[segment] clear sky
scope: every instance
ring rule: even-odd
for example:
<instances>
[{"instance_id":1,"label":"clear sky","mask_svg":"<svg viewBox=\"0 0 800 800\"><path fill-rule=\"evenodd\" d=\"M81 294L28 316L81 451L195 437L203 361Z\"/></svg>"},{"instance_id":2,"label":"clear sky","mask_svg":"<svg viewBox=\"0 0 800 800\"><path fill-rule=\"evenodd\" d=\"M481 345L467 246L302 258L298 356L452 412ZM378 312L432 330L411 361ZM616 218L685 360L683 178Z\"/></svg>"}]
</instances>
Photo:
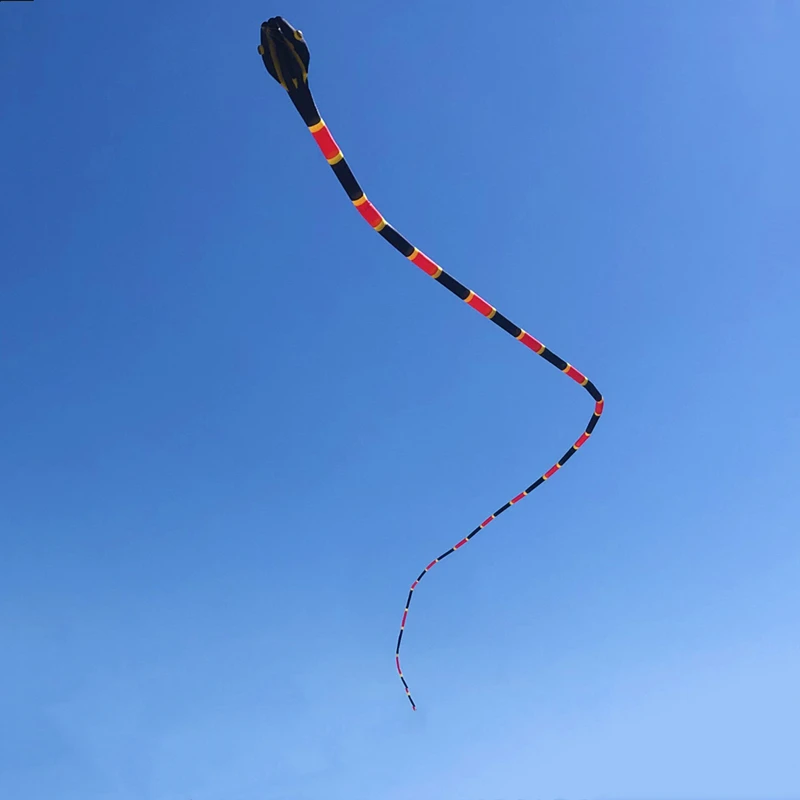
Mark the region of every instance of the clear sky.
<instances>
[{"instance_id":1,"label":"clear sky","mask_svg":"<svg viewBox=\"0 0 800 800\"><path fill-rule=\"evenodd\" d=\"M0 680L0 797L18 800L788 800L800 797L800 572L799 251L800 5L792 2L426 2L124 3L0 3ZM410 711L392 657L406 591L421 568L548 468L581 433L593 407L587 394L425 277L374 234L353 209L284 93L265 71L256 50L261 21L279 13L306 33L316 102L369 196L398 229L455 276L588 375L606 396L606 412L591 441L560 474L436 569L418 591L404 640L403 665L419 710Z\"/></svg>"}]
</instances>

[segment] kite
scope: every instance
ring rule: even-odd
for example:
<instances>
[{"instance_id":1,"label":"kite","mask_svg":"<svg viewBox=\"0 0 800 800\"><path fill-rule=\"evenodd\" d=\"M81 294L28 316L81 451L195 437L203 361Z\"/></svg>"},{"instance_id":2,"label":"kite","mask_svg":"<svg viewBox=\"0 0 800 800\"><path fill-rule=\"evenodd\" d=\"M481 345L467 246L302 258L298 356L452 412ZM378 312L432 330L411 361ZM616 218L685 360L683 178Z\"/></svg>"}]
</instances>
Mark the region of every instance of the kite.
<instances>
[{"instance_id":1,"label":"kite","mask_svg":"<svg viewBox=\"0 0 800 800\"><path fill-rule=\"evenodd\" d=\"M279 15L262 23L258 50L269 74L283 87L356 210L373 229L413 264L461 300L584 388L594 401L593 413L583 433L557 462L525 489L498 509L456 544L429 563L411 584L402 617L395 653L395 665L412 708L416 707L400 664L400 648L413 595L423 577L439 562L462 547L494 520L556 474L566 463L590 438L604 410L604 398L589 379L526 331L513 323L488 302L450 275L391 226L367 197L355 177L317 108L308 85L310 53L301 31L296 29Z\"/></svg>"}]
</instances>

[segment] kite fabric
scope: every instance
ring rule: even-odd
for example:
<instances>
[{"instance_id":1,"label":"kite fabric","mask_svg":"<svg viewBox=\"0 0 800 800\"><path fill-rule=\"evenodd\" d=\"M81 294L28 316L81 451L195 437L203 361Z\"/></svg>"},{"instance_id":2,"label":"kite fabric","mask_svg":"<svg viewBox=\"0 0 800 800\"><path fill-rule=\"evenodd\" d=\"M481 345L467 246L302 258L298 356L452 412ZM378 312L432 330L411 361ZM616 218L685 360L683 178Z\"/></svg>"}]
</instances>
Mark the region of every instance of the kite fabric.
<instances>
[{"instance_id":1,"label":"kite fabric","mask_svg":"<svg viewBox=\"0 0 800 800\"><path fill-rule=\"evenodd\" d=\"M276 16L261 24L261 42L258 48L267 71L285 89L314 139L355 208L371 227L412 263L461 300L583 387L595 402L592 415L583 433L557 462L523 491L507 502L451 548L429 563L411 584L403 613L395 654L395 664L412 709L417 710L400 664L400 647L413 594L422 579L435 565L470 541L473 537L506 510L520 501L554 475L590 438L604 410L604 399L592 382L573 366L562 359L530 334L510 321L485 300L459 282L413 245L388 223L367 198L317 109L308 86L309 51L301 31L294 28L284 19Z\"/></svg>"}]
</instances>

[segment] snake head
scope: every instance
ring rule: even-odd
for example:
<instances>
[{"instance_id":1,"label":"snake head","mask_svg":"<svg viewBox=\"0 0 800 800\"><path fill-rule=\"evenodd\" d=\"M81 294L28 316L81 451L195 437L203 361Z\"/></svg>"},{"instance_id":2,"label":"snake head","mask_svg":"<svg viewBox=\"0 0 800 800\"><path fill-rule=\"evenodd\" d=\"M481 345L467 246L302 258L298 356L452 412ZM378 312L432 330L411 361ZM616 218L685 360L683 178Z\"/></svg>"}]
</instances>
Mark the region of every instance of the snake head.
<instances>
[{"instance_id":1,"label":"snake head","mask_svg":"<svg viewBox=\"0 0 800 800\"><path fill-rule=\"evenodd\" d=\"M277 16L262 23L260 32L261 40L258 50L262 57L265 66L270 75L290 93L302 92L307 83L310 54L301 31L296 29L281 17Z\"/></svg>"}]
</instances>

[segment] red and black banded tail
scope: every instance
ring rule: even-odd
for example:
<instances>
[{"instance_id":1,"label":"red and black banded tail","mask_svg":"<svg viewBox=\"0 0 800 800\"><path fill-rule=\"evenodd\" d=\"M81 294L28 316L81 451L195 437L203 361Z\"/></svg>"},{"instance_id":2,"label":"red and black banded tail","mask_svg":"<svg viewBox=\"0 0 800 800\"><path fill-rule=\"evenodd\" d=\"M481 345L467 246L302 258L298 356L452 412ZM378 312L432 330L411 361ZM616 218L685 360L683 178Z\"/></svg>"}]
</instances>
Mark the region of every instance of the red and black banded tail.
<instances>
[{"instance_id":1,"label":"red and black banded tail","mask_svg":"<svg viewBox=\"0 0 800 800\"><path fill-rule=\"evenodd\" d=\"M395 660L397 670L412 707L416 709L400 664L400 648L413 595L420 582L433 566L463 546L495 519L555 475L591 436L603 412L605 400L592 382L578 370L524 330L513 323L490 304L447 273L435 262L414 246L382 217L379 211L367 198L346 161L341 150L320 116L307 85L308 51L301 34L279 16L261 24L262 42L259 51L270 74L286 89L318 146L355 208L371 227L412 263L461 300L583 387L594 401L593 411L584 431L559 460L525 489L498 509L457 543L428 564L412 583L406 601L396 646ZM298 71L300 63L306 66Z\"/></svg>"}]
</instances>

